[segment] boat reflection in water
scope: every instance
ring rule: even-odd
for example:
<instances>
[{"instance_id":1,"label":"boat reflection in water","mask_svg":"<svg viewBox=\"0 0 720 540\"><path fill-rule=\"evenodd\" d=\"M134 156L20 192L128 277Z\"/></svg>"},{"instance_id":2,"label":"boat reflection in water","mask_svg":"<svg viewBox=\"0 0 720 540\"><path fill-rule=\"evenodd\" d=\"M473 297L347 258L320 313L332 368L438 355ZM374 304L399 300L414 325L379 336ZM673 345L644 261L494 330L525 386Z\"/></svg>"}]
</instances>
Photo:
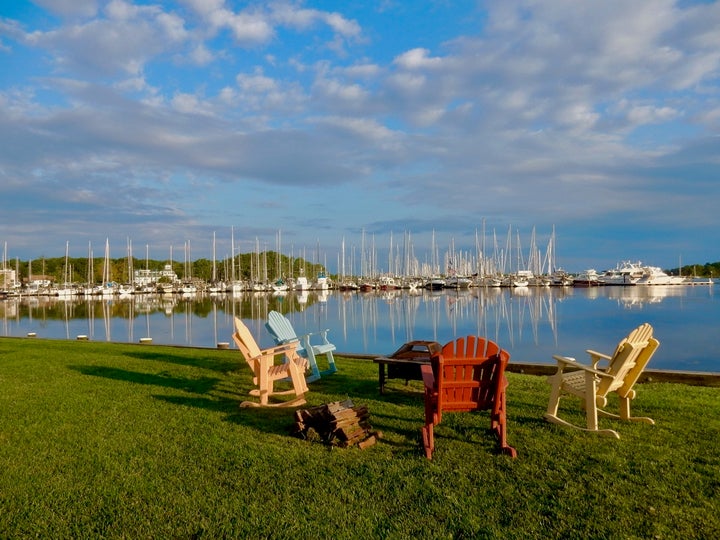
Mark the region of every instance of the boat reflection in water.
<instances>
[{"instance_id":1,"label":"boat reflection in water","mask_svg":"<svg viewBox=\"0 0 720 540\"><path fill-rule=\"evenodd\" d=\"M286 314L299 333L329 329L329 337L340 353L375 355L391 353L403 343L416 339L446 342L463 335L473 334L487 336L511 352L511 361L552 363L552 354L564 354L581 358L587 349L610 350L629 329L645 321L652 323L662 344L652 362L656 368L701 371L719 371L720 346L711 338L720 319L720 311L711 286L577 287L476 288L447 290L380 290L369 292L324 290L293 292L246 292L239 295L219 294L170 294L136 295L121 299L98 297L86 299L50 297L11 297L0 301L1 335L22 337L33 334L40 338L76 339L83 335L88 340L178 345L214 348L230 342L234 316L244 319L262 347L274 344L264 326L270 309Z\"/></svg>"}]
</instances>

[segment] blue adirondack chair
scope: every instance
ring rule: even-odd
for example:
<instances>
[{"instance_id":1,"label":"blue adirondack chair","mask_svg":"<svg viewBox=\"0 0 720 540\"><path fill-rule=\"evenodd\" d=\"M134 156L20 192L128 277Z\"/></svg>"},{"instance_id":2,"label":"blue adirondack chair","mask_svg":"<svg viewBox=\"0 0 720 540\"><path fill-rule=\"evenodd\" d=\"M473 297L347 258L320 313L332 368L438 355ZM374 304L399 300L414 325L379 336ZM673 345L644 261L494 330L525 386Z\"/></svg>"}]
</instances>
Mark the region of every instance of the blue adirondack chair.
<instances>
[{"instance_id":1,"label":"blue adirondack chair","mask_svg":"<svg viewBox=\"0 0 720 540\"><path fill-rule=\"evenodd\" d=\"M336 349L335 345L329 342L327 336L328 330L301 335L297 335L290 321L283 315L276 311L270 311L266 327L277 344L283 344L294 341L298 342L297 351L303 358L307 358L311 373L306 377L306 382L312 382L337 371L332 351ZM317 357L323 355L327 357L328 368L322 371L318 368ZM319 336L320 343L312 344L311 340L312 336Z\"/></svg>"}]
</instances>

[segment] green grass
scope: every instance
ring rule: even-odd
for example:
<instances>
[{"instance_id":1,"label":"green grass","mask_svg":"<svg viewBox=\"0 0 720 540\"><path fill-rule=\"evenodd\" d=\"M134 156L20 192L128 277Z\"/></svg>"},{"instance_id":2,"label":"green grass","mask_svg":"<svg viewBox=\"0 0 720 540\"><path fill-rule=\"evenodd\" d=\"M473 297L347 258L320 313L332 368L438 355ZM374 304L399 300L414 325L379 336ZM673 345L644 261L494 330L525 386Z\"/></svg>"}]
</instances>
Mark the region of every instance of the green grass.
<instances>
[{"instance_id":1,"label":"green grass","mask_svg":"<svg viewBox=\"0 0 720 540\"><path fill-rule=\"evenodd\" d=\"M601 424L618 430L621 441L554 426L542 420L549 390L544 378L510 373L508 377L509 442L520 452L516 461L497 454L485 414L448 414L436 431L437 449L432 463L422 456L419 433L423 414L418 384L391 380L384 397L377 392L377 367L367 360L338 358L339 372L312 384L307 407L347 398L369 407L373 428L382 431L385 438L366 450L333 448L291 437L292 409L238 409L251 387L250 372L237 351L6 338L0 340L0 538L624 538L720 538L720 389L661 383L642 384L633 405L635 413L654 417L656 426L601 419ZM584 422L575 401L565 399L565 417Z\"/></svg>"}]
</instances>

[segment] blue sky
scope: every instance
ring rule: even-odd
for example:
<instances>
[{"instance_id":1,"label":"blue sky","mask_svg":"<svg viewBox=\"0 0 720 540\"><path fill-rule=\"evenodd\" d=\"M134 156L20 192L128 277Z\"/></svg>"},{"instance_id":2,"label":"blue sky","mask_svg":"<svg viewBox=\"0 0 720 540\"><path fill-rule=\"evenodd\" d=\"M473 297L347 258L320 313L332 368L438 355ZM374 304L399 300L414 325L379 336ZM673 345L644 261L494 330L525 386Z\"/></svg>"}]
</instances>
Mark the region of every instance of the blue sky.
<instances>
[{"instance_id":1,"label":"blue sky","mask_svg":"<svg viewBox=\"0 0 720 540\"><path fill-rule=\"evenodd\" d=\"M720 260L720 92L720 6L714 2L652 0L587 2L564 0L482 2L461 1L263 2L215 0L139 1L122 0L16 0L0 4L0 237L7 260L62 256L69 241L71 256L101 255L108 237L113 258L125 256L129 240L135 256L164 259L172 248L177 260L189 245L191 258L211 257L214 234L218 259L230 254L232 230L237 251L251 251L257 245L326 262L334 272L342 244L359 261L362 239L381 253L410 235L417 258L427 259L433 236L438 249L475 252L477 235L484 231L486 252L519 238L524 260L533 239L543 253L555 229L557 263L571 271L612 268L619 260L639 260L666 268Z\"/></svg>"}]
</instances>

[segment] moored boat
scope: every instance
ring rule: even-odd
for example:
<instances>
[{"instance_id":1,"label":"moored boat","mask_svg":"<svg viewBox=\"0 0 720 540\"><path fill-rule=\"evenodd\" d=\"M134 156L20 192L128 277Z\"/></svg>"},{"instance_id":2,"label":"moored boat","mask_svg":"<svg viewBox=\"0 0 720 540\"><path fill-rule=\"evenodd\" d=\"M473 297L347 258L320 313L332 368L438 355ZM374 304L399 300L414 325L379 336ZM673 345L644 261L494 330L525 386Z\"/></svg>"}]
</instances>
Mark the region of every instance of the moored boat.
<instances>
[{"instance_id":1,"label":"moored boat","mask_svg":"<svg viewBox=\"0 0 720 540\"><path fill-rule=\"evenodd\" d=\"M445 279L435 276L430 278L430 279L426 281L425 288L431 290L440 290L444 288L446 283Z\"/></svg>"},{"instance_id":2,"label":"moored boat","mask_svg":"<svg viewBox=\"0 0 720 540\"><path fill-rule=\"evenodd\" d=\"M515 273L511 278L511 283L513 287L526 287L528 286L533 275L532 271L526 270L520 270Z\"/></svg>"},{"instance_id":3,"label":"moored boat","mask_svg":"<svg viewBox=\"0 0 720 540\"><path fill-rule=\"evenodd\" d=\"M377 287L381 290L393 290L399 288L399 287L393 276L379 276L378 283Z\"/></svg>"},{"instance_id":4,"label":"moored boat","mask_svg":"<svg viewBox=\"0 0 720 540\"><path fill-rule=\"evenodd\" d=\"M573 286L580 287L589 287L601 285L597 271L594 269L589 269L579 274L573 278Z\"/></svg>"},{"instance_id":5,"label":"moored boat","mask_svg":"<svg viewBox=\"0 0 720 540\"><path fill-rule=\"evenodd\" d=\"M470 278L463 276L453 276L446 278L444 288L462 289L471 287L472 281Z\"/></svg>"},{"instance_id":6,"label":"moored boat","mask_svg":"<svg viewBox=\"0 0 720 540\"><path fill-rule=\"evenodd\" d=\"M616 268L607 270L599 277L599 279L603 285L635 285L642 277L644 273L644 269L639 261L637 263L626 261L624 261L616 266Z\"/></svg>"},{"instance_id":7,"label":"moored boat","mask_svg":"<svg viewBox=\"0 0 720 540\"><path fill-rule=\"evenodd\" d=\"M673 276L669 275L660 268L653 266L645 266L643 269L643 276L637 281L636 285L681 285L686 283L686 279L681 276Z\"/></svg>"}]
</instances>

